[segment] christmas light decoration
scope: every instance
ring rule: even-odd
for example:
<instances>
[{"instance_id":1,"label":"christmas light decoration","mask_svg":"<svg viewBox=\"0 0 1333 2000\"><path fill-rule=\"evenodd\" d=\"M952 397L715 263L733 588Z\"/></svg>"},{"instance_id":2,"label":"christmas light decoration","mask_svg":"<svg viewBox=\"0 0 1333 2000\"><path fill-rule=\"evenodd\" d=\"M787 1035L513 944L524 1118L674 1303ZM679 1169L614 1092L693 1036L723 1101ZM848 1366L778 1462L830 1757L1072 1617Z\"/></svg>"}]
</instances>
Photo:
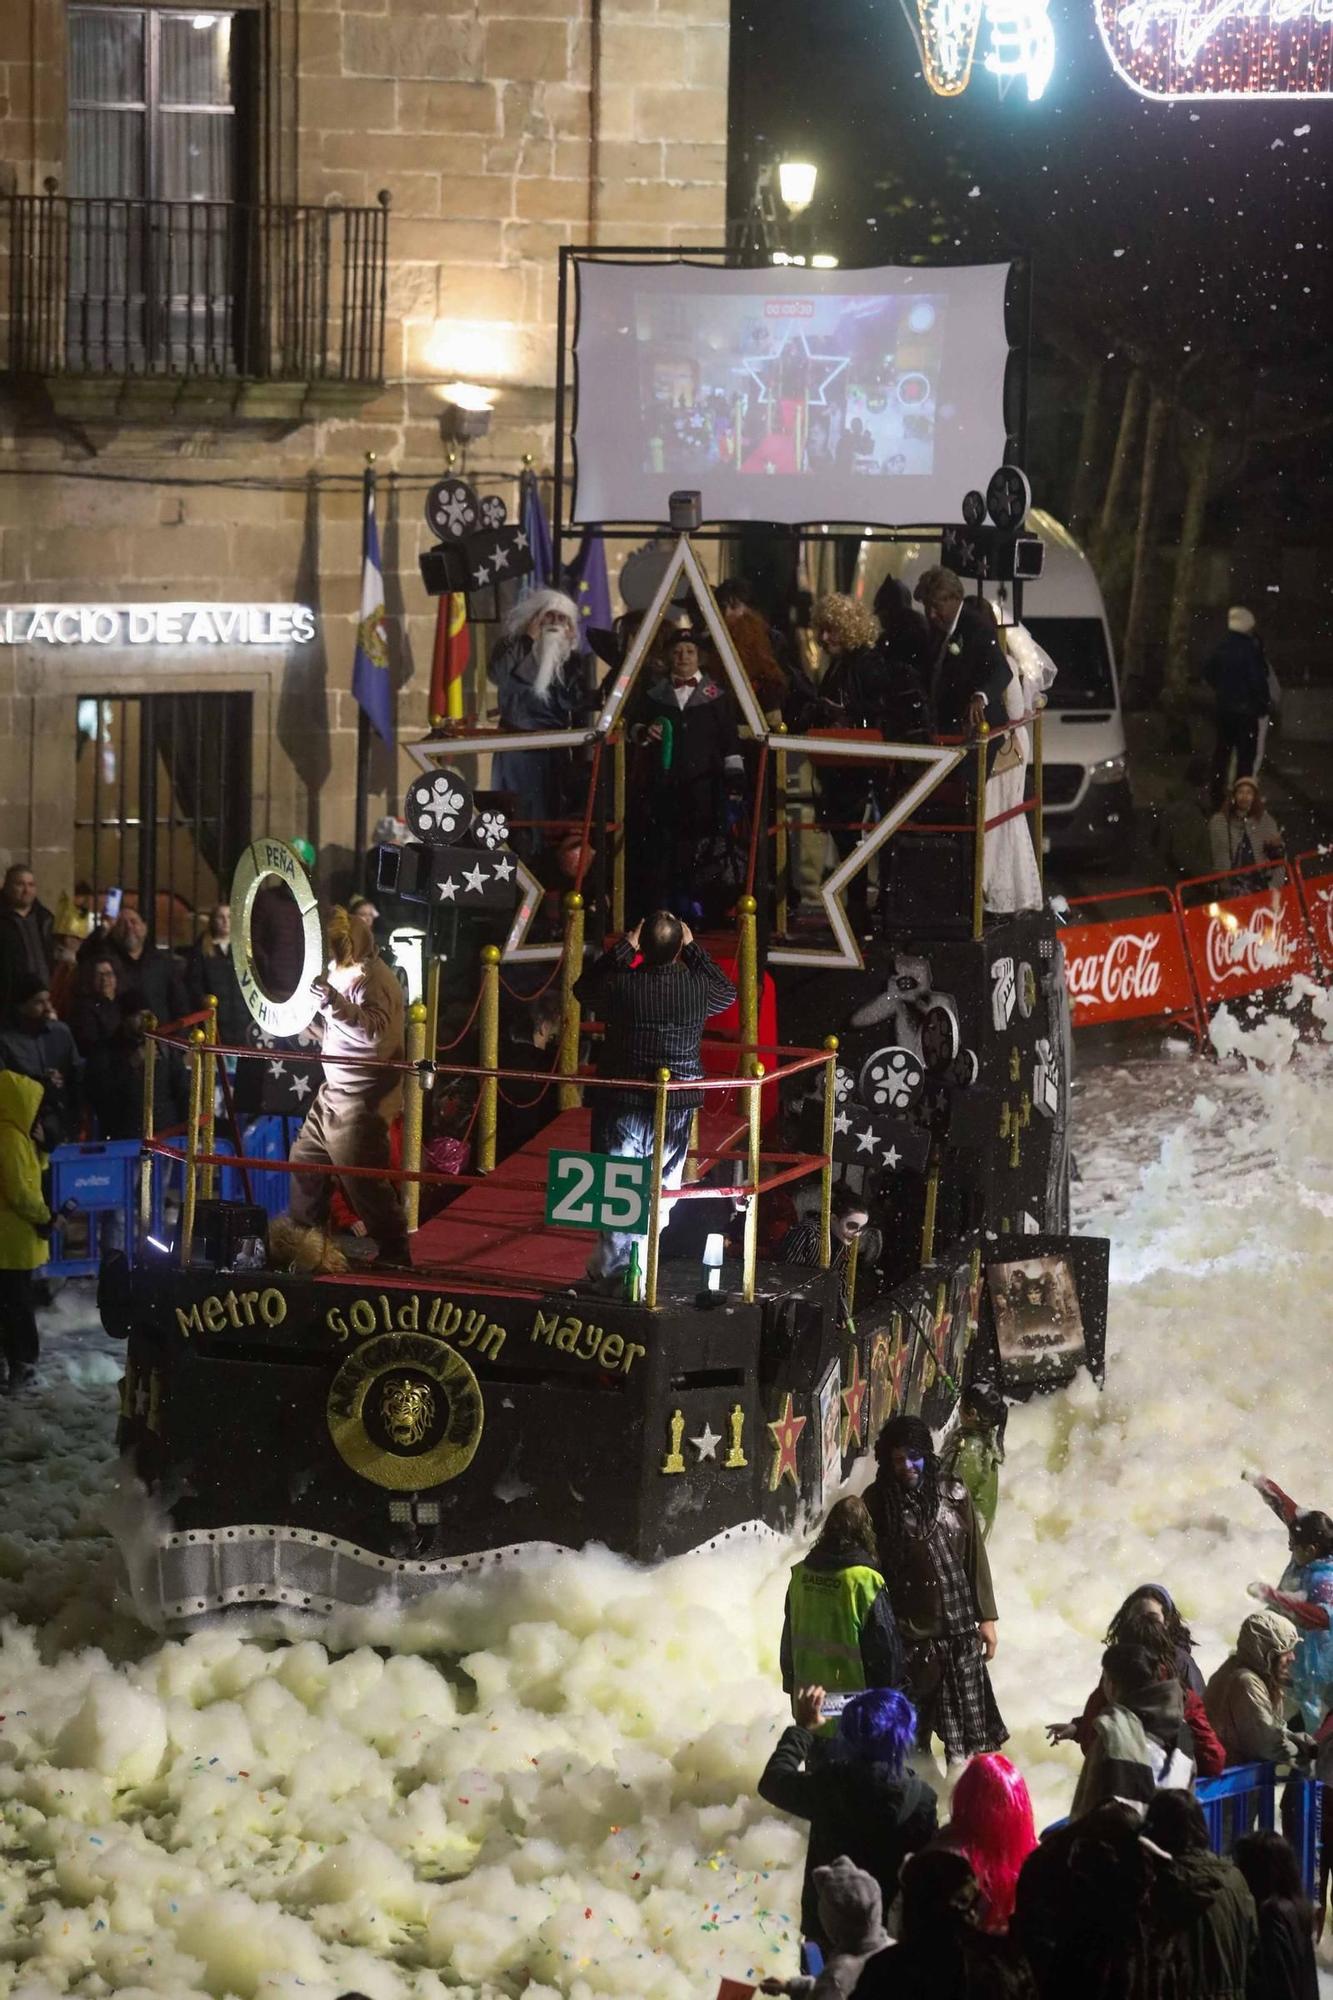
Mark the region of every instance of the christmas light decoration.
<instances>
[{"instance_id":1,"label":"christmas light decoration","mask_svg":"<svg viewBox=\"0 0 1333 2000\"><path fill-rule=\"evenodd\" d=\"M982 0L916 0L917 23L914 27L927 82L935 94L947 97L962 94L969 82L982 13Z\"/></svg>"},{"instance_id":2,"label":"christmas light decoration","mask_svg":"<svg viewBox=\"0 0 1333 2000\"><path fill-rule=\"evenodd\" d=\"M1183 97L1333 97L1333 9L1327 0L1097 0L1097 23L1112 63L1126 82L1145 96L1169 99Z\"/></svg>"},{"instance_id":3,"label":"christmas light decoration","mask_svg":"<svg viewBox=\"0 0 1333 2000\"><path fill-rule=\"evenodd\" d=\"M985 69L1000 80L1002 92L1014 81L1020 79L1026 84L1028 102L1035 102L1043 95L1054 68L1055 38L1046 0L987 0L985 11L991 34L991 47L984 59Z\"/></svg>"}]
</instances>

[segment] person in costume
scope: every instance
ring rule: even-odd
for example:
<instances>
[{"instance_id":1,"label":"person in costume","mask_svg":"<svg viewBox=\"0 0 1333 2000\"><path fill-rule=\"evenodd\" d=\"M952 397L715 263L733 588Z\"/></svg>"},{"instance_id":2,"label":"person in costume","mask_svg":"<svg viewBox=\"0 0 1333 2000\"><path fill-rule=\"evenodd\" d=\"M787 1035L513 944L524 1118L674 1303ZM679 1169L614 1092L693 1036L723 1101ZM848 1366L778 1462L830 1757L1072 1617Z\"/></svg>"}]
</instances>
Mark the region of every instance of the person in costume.
<instances>
[{"instance_id":1,"label":"person in costume","mask_svg":"<svg viewBox=\"0 0 1333 2000\"><path fill-rule=\"evenodd\" d=\"M642 907L668 907L700 918L703 910L697 894L700 851L727 824L727 795L744 793L744 770L733 706L720 684L702 671L699 635L684 626L670 636L666 674L637 690L629 735L641 747L636 776L641 784L642 811L631 810L631 857Z\"/></svg>"},{"instance_id":2,"label":"person in costume","mask_svg":"<svg viewBox=\"0 0 1333 2000\"><path fill-rule=\"evenodd\" d=\"M1002 1394L991 1382L978 1378L963 1391L959 1408L959 1426L949 1440L940 1462L946 1475L963 1482L972 1498L981 1521L983 1537L988 1538L997 1511L999 1494L999 1468L1003 1461L1007 1407Z\"/></svg>"},{"instance_id":3,"label":"person in costume","mask_svg":"<svg viewBox=\"0 0 1333 2000\"><path fill-rule=\"evenodd\" d=\"M322 1037L325 1075L291 1151L291 1218L300 1228L323 1229L327 1220L335 1176L300 1172L303 1163L391 1169L390 1126L403 1107L401 1072L377 1066L404 1060L404 1002L402 985L379 955L369 924L336 906L326 927L330 957L325 976L312 983L321 1003L315 1020ZM375 1243L380 1266L408 1266L410 1259L401 1191L392 1180L349 1175L343 1184L346 1198Z\"/></svg>"},{"instance_id":4,"label":"person in costume","mask_svg":"<svg viewBox=\"0 0 1333 2000\"><path fill-rule=\"evenodd\" d=\"M996 1703L986 1665L997 1651L997 1612L980 1519L966 1485L942 1472L928 1427L920 1417L902 1414L889 1419L876 1439L877 1474L865 1497L876 1532L880 1563L906 1648L908 1687L918 1710L918 1744L928 1752L933 1734L941 1737L951 1766L977 1753L999 1750L1008 1736Z\"/></svg>"},{"instance_id":5,"label":"person in costume","mask_svg":"<svg viewBox=\"0 0 1333 2000\"><path fill-rule=\"evenodd\" d=\"M833 1504L817 1540L803 1561L794 1567L785 1602L780 1658L784 1692L793 1697L798 1687L821 1686L825 1691L825 1714L820 1733L833 1735L836 1722L834 1696L902 1685L904 1670L903 1650L886 1585L874 1555L874 1530L863 1500L847 1496Z\"/></svg>"},{"instance_id":6,"label":"person in costume","mask_svg":"<svg viewBox=\"0 0 1333 2000\"><path fill-rule=\"evenodd\" d=\"M578 613L574 600L557 590L533 590L518 599L503 621L501 641L488 663L488 675L495 686L501 729L517 734L571 729L585 698L584 660L577 647ZM513 845L533 855L552 839L554 830L541 824L561 817L574 769L570 749L526 750L498 751L492 763L492 787L513 797L518 827Z\"/></svg>"},{"instance_id":7,"label":"person in costume","mask_svg":"<svg viewBox=\"0 0 1333 2000\"><path fill-rule=\"evenodd\" d=\"M1310 1732L1318 1730L1328 1708L1325 1692L1333 1682L1333 1520L1323 1511L1303 1509L1272 1480L1264 1475L1245 1476L1287 1527L1290 1559L1276 1590L1260 1582L1249 1585L1249 1593L1294 1622L1300 1633L1289 1688Z\"/></svg>"}]
</instances>

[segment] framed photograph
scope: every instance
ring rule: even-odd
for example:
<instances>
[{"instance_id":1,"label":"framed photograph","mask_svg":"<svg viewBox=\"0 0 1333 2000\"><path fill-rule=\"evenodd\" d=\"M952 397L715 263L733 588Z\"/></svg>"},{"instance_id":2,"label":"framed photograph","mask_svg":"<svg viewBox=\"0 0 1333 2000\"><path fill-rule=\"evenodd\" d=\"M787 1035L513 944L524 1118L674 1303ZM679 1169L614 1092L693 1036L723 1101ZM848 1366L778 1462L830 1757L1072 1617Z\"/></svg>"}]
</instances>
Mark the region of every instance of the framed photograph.
<instances>
[{"instance_id":1,"label":"framed photograph","mask_svg":"<svg viewBox=\"0 0 1333 2000\"><path fill-rule=\"evenodd\" d=\"M1066 1382L1089 1358L1079 1291L1070 1257L1059 1254L1035 1254L1018 1259L987 1264L987 1282L994 1314L996 1341L1004 1386L1031 1387Z\"/></svg>"},{"instance_id":2,"label":"framed photograph","mask_svg":"<svg viewBox=\"0 0 1333 2000\"><path fill-rule=\"evenodd\" d=\"M842 1474L841 1431L841 1386L840 1365L835 1361L820 1388L817 1397L820 1443L821 1500L839 1484Z\"/></svg>"}]
</instances>

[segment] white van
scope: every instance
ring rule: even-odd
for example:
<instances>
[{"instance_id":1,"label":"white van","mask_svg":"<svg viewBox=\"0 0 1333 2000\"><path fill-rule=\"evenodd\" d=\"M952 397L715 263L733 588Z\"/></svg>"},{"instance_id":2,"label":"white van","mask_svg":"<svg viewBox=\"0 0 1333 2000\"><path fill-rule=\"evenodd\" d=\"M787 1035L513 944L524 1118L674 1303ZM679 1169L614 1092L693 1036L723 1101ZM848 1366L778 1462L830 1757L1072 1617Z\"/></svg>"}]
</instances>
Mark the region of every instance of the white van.
<instances>
[{"instance_id":1,"label":"white van","mask_svg":"<svg viewBox=\"0 0 1333 2000\"><path fill-rule=\"evenodd\" d=\"M1043 724L1044 822L1047 847L1056 854L1099 860L1124 852L1130 835L1133 811L1116 665L1100 589L1089 560L1067 529L1049 514L1033 508L1026 525L1046 545L1042 578L1023 586L1022 621L1058 667ZM939 561L939 543L866 543L862 547L857 590L869 603L885 574L895 574L911 588L922 570ZM1008 600L1009 586L987 586L987 596Z\"/></svg>"}]
</instances>

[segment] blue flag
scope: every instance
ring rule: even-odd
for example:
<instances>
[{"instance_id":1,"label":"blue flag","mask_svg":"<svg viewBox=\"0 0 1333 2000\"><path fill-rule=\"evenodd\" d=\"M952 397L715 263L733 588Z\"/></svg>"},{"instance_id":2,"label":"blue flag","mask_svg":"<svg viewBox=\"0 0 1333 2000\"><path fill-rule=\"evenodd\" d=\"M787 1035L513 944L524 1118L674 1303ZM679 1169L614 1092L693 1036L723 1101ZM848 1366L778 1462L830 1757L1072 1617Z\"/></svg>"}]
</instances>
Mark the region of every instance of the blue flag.
<instances>
[{"instance_id":1,"label":"blue flag","mask_svg":"<svg viewBox=\"0 0 1333 2000\"><path fill-rule=\"evenodd\" d=\"M373 483L366 481L361 600L351 689L362 711L381 739L391 747L395 742L394 695L390 665L384 588Z\"/></svg>"},{"instance_id":2,"label":"blue flag","mask_svg":"<svg viewBox=\"0 0 1333 2000\"><path fill-rule=\"evenodd\" d=\"M585 529L577 554L565 570L565 587L578 607L580 648L589 651L587 636L589 628L607 630L614 623L603 536L596 527Z\"/></svg>"},{"instance_id":3,"label":"blue flag","mask_svg":"<svg viewBox=\"0 0 1333 2000\"><path fill-rule=\"evenodd\" d=\"M553 549L550 529L541 500L539 481L533 471L525 470L521 477L521 524L533 562L532 572L523 578L519 586L520 597L532 591L550 588L554 573Z\"/></svg>"}]
</instances>

